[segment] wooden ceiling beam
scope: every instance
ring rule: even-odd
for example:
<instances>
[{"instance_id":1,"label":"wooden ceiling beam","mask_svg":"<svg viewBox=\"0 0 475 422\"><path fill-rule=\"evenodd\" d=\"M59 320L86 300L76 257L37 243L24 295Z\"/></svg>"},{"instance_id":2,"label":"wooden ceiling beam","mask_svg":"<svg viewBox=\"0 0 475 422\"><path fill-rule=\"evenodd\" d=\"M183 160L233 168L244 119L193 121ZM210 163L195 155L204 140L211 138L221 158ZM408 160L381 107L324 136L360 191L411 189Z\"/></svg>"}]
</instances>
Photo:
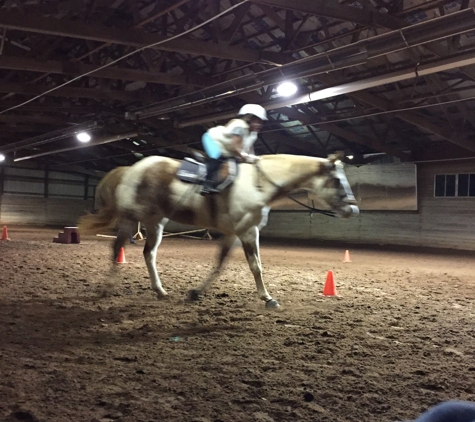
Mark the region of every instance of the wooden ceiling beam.
<instances>
[{"instance_id":1,"label":"wooden ceiling beam","mask_svg":"<svg viewBox=\"0 0 475 422\"><path fill-rule=\"evenodd\" d=\"M383 152L387 153L389 155L400 158L404 160L408 160L409 156L398 149L386 144L381 143L377 138L373 137L369 137L363 136L359 134L354 131L343 128L335 124L321 124L320 128L333 134L341 137L351 142L370 147L372 149Z\"/></svg>"},{"instance_id":2,"label":"wooden ceiling beam","mask_svg":"<svg viewBox=\"0 0 475 422\"><path fill-rule=\"evenodd\" d=\"M222 40L226 42L230 42L234 36L236 32L241 25L250 8L250 4L247 2L241 6L234 10L234 18L232 22L229 27L224 30L222 36Z\"/></svg>"},{"instance_id":3,"label":"wooden ceiling beam","mask_svg":"<svg viewBox=\"0 0 475 422\"><path fill-rule=\"evenodd\" d=\"M84 74L88 72L94 72L91 76L99 78L114 79L128 81L142 81L150 83L173 85L208 86L216 82L210 78L198 75L176 75L168 73L152 72L116 67L110 67L99 70L99 66L77 63L47 60L41 61L25 57L4 56L0 56L0 68L5 69L21 71L39 72L53 74L62 74L76 76Z\"/></svg>"},{"instance_id":4,"label":"wooden ceiling beam","mask_svg":"<svg viewBox=\"0 0 475 422\"><path fill-rule=\"evenodd\" d=\"M363 137L354 131L342 128L335 124L324 124L319 120L317 123L314 118L306 113L303 113L293 108L286 107L277 110L281 113L298 120L306 124L315 124L319 126L321 130L327 131L332 134L343 138L351 142L366 146L378 151L384 152L390 155L404 159L408 159L408 156L395 148L381 143L375 138ZM302 105L299 105L300 108L306 108Z\"/></svg>"},{"instance_id":5,"label":"wooden ceiling beam","mask_svg":"<svg viewBox=\"0 0 475 422\"><path fill-rule=\"evenodd\" d=\"M48 17L26 16L14 11L1 11L0 16L0 27L16 30L95 41L132 46L138 48L164 41L164 43L151 48L159 50L186 53L194 56L199 55L250 62L271 61L275 63L283 64L289 61L291 57L283 54L238 47L232 47L226 44L217 44L184 37L168 41L166 37L136 29L122 29L90 24L80 21L62 20Z\"/></svg>"},{"instance_id":6,"label":"wooden ceiling beam","mask_svg":"<svg viewBox=\"0 0 475 422\"><path fill-rule=\"evenodd\" d=\"M71 87L63 87L49 93L46 92L53 87L42 85L28 85L12 83L0 83L0 93L11 93L30 96L33 96L42 94L50 96L59 97L90 98L102 100L134 101L149 102L154 102L159 100L158 96L153 95L149 92L137 91L124 91L105 89L95 89Z\"/></svg>"},{"instance_id":7,"label":"wooden ceiling beam","mask_svg":"<svg viewBox=\"0 0 475 422\"><path fill-rule=\"evenodd\" d=\"M366 25L376 25L384 28L395 29L399 29L400 27L397 22L397 19L387 14L360 9L356 7L347 6L338 4L336 1L322 0L250 0L254 3L262 4L305 13L309 13L318 16L333 18L342 21L346 21Z\"/></svg>"},{"instance_id":8,"label":"wooden ceiling beam","mask_svg":"<svg viewBox=\"0 0 475 422\"><path fill-rule=\"evenodd\" d=\"M32 113L55 113L71 115L86 115L102 113L123 117L125 110L123 110L119 107L112 108L106 105L100 106L81 106L71 105L67 102L64 104L56 104L52 103L46 104L28 104L21 107L18 111ZM8 101L2 101L0 104L0 110L13 107L18 104L18 102Z\"/></svg>"},{"instance_id":9,"label":"wooden ceiling beam","mask_svg":"<svg viewBox=\"0 0 475 422\"><path fill-rule=\"evenodd\" d=\"M416 126L441 138L463 147L471 151L475 151L475 142L467 138L461 133L458 134L447 128L447 129L433 123L421 115L411 111L400 111L389 114L392 118L396 117L406 122ZM394 105L390 100L377 96L366 91L360 91L347 94L350 97L358 101L372 106L384 111L385 110L390 111ZM316 77L317 80L330 86L338 83L337 79L330 75L321 74Z\"/></svg>"},{"instance_id":10,"label":"wooden ceiling beam","mask_svg":"<svg viewBox=\"0 0 475 422\"><path fill-rule=\"evenodd\" d=\"M63 125L68 123L73 124L78 123L76 119L71 119L63 117L47 116L42 115L38 114L34 115L22 115L2 114L0 117L0 123L14 124L33 123L53 125Z\"/></svg>"},{"instance_id":11,"label":"wooden ceiling beam","mask_svg":"<svg viewBox=\"0 0 475 422\"><path fill-rule=\"evenodd\" d=\"M30 123L28 124L23 123L19 124L12 125L4 124L0 124L0 133L2 133L2 140L6 137L4 135L8 133L16 134L17 133L45 133L49 132L52 128L48 125Z\"/></svg>"}]
</instances>

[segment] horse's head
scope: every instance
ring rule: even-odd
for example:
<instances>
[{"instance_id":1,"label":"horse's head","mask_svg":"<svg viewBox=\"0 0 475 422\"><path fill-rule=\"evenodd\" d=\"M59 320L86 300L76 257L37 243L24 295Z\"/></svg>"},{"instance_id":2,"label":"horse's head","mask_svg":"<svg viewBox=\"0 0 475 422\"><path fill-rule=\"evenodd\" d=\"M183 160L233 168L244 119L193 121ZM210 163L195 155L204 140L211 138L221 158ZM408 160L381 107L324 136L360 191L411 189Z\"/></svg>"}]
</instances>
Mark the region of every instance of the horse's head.
<instances>
[{"instance_id":1,"label":"horse's head","mask_svg":"<svg viewBox=\"0 0 475 422\"><path fill-rule=\"evenodd\" d=\"M328 160L324 160L322 168L317 175L312 178L306 188L313 191L331 207L338 217L347 218L355 214L359 214L359 210L357 203L345 174L342 162L343 154L339 153L328 156Z\"/></svg>"}]
</instances>

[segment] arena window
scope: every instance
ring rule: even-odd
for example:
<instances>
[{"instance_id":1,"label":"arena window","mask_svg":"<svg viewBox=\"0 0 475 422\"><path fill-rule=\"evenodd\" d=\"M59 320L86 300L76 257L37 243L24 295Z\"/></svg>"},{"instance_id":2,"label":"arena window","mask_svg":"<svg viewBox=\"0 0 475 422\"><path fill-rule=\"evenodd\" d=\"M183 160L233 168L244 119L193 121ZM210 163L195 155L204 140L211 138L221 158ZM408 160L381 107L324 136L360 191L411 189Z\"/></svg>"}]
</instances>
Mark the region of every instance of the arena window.
<instances>
[{"instance_id":1,"label":"arena window","mask_svg":"<svg viewBox=\"0 0 475 422\"><path fill-rule=\"evenodd\" d=\"M435 175L434 184L434 197L475 197L475 174L450 174L448 175Z\"/></svg>"}]
</instances>

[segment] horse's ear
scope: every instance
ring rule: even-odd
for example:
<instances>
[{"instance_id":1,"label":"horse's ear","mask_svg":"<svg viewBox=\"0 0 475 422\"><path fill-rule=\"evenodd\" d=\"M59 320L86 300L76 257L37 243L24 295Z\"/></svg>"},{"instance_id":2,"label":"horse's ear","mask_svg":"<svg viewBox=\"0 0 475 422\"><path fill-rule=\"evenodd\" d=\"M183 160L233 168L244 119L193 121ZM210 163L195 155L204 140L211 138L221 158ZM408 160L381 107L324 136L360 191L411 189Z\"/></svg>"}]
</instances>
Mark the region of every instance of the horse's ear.
<instances>
[{"instance_id":1,"label":"horse's ear","mask_svg":"<svg viewBox=\"0 0 475 422\"><path fill-rule=\"evenodd\" d=\"M341 161L344 157L344 152L342 151L338 151L328 156L328 160L334 163L339 160Z\"/></svg>"}]
</instances>

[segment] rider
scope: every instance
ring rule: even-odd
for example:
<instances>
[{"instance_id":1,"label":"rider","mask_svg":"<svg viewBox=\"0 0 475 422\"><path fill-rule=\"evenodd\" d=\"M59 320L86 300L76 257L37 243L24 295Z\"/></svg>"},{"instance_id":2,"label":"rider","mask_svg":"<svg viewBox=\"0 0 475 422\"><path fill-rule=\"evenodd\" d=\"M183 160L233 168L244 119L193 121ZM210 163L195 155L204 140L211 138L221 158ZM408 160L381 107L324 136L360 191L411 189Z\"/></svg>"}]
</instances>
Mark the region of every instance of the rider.
<instances>
[{"instance_id":1,"label":"rider","mask_svg":"<svg viewBox=\"0 0 475 422\"><path fill-rule=\"evenodd\" d=\"M265 109L261 106L256 104L245 104L239 111L237 117L228 122L225 126L219 126L211 128L203 135L202 140L204 149L209 158L207 164L207 179L203 185L201 194L217 193L215 176L220 167L221 163L230 157L235 157L243 162L253 163L258 159L255 155L253 146L257 138L257 134L268 119Z\"/></svg>"}]
</instances>

